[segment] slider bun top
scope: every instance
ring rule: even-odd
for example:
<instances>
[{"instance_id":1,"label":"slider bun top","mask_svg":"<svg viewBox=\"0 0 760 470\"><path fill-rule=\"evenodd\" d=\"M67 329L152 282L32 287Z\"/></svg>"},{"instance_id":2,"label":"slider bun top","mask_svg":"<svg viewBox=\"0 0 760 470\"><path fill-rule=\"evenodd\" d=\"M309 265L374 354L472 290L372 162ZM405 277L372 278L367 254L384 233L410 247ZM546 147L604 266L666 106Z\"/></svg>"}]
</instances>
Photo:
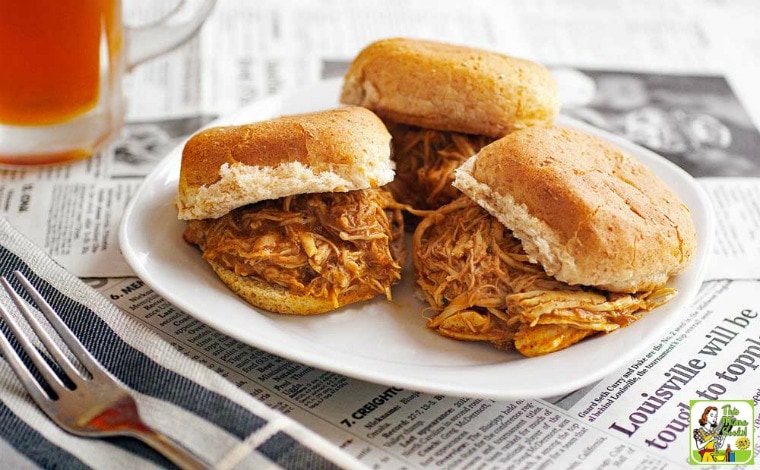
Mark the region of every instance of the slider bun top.
<instances>
[{"instance_id":1,"label":"slider bun top","mask_svg":"<svg viewBox=\"0 0 760 470\"><path fill-rule=\"evenodd\" d=\"M433 129L499 137L511 131L533 125L551 123L559 110L558 90L555 82L547 69L536 63L484 50L429 41L398 38L376 41L361 51L354 60L345 76L341 97L342 103L367 107L384 119Z\"/></svg>"},{"instance_id":2,"label":"slider bun top","mask_svg":"<svg viewBox=\"0 0 760 470\"><path fill-rule=\"evenodd\" d=\"M326 192L340 192L378 187L390 182L394 176L394 168L390 156L390 135L381 120L369 110L358 107L348 106L337 109L284 117L245 125L211 128L194 135L185 145L182 156L177 198L178 218L185 220L221 217L235 208L265 200L305 193Z\"/></svg>"},{"instance_id":3,"label":"slider bun top","mask_svg":"<svg viewBox=\"0 0 760 470\"><path fill-rule=\"evenodd\" d=\"M540 263L548 274L566 283L593 286L613 292L635 292L648 290L663 284L673 275L683 270L693 256L696 248L696 233L688 206L649 169L611 144L576 130L550 126L530 128L513 133L485 147L458 169L454 185L503 223L520 240L531 261Z\"/></svg>"}]
</instances>

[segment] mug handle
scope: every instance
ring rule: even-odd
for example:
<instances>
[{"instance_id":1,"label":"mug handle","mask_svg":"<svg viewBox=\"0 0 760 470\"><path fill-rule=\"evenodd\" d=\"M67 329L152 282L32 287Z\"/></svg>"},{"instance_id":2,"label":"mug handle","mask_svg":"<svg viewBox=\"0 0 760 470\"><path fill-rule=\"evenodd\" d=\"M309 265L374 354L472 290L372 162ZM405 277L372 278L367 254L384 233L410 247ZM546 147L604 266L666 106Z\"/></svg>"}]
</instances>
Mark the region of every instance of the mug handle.
<instances>
[{"instance_id":1,"label":"mug handle","mask_svg":"<svg viewBox=\"0 0 760 470\"><path fill-rule=\"evenodd\" d=\"M125 26L126 44L126 65L127 71L131 71L134 67L144 62L167 52L181 45L195 35L213 10L216 0L180 0L177 6L168 14L159 20L146 26L134 27Z\"/></svg>"}]
</instances>

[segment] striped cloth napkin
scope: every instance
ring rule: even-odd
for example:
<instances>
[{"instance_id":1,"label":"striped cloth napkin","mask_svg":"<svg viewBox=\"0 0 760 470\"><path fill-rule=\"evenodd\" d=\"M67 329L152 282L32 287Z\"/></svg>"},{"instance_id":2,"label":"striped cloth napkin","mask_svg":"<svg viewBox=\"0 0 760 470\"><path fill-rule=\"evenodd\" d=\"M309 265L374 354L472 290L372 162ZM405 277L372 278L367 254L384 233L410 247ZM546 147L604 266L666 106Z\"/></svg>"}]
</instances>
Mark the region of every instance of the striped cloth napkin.
<instances>
[{"instance_id":1,"label":"striped cloth napkin","mask_svg":"<svg viewBox=\"0 0 760 470\"><path fill-rule=\"evenodd\" d=\"M302 469L365 468L357 460L313 432L241 391L221 376L183 355L146 326L113 305L100 294L51 260L44 252L19 233L4 219L0 218L0 275L7 277L15 270L20 270L37 285L47 283L69 297L52 304L84 345L106 368L134 391L142 416L149 425L182 443L215 468ZM36 406L3 358L0 363L0 468L152 468L173 467L170 462L147 446L131 438L89 439L69 434L58 427ZM0 302L10 310L16 310L5 291L0 288ZM0 328L8 335L8 327L0 319ZM64 303L72 308L60 308Z\"/></svg>"}]
</instances>

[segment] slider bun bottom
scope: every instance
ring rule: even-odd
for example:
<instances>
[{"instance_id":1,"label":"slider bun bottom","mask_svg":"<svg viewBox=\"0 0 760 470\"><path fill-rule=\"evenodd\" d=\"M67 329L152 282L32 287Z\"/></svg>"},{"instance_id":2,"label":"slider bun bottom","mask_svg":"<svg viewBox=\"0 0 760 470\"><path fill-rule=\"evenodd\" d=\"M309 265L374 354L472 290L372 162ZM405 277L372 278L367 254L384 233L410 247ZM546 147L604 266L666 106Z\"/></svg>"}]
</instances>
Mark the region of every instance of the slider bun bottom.
<instances>
[{"instance_id":1,"label":"slider bun bottom","mask_svg":"<svg viewBox=\"0 0 760 470\"><path fill-rule=\"evenodd\" d=\"M338 296L336 305L331 298L319 298L311 296L299 295L294 294L285 288L253 277L236 275L233 271L213 262L209 262L212 268L220 279L234 292L253 306L272 312L278 313L300 315L308 315L324 313L349 304L374 298L378 293L368 289L354 289L347 293Z\"/></svg>"}]
</instances>

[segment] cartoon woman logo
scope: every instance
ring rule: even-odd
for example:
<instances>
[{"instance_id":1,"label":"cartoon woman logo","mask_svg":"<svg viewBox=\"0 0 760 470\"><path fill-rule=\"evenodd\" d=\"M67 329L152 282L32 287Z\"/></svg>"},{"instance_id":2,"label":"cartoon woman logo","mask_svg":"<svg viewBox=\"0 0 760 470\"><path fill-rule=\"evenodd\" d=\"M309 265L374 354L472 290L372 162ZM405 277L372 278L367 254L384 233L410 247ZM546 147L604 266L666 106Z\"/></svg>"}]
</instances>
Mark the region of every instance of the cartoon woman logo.
<instances>
[{"instance_id":1,"label":"cartoon woman logo","mask_svg":"<svg viewBox=\"0 0 760 470\"><path fill-rule=\"evenodd\" d=\"M714 406L706 406L699 421L700 427L694 430L694 438L703 462L716 462L715 454L723 445L725 437L718 432L718 409Z\"/></svg>"}]
</instances>

